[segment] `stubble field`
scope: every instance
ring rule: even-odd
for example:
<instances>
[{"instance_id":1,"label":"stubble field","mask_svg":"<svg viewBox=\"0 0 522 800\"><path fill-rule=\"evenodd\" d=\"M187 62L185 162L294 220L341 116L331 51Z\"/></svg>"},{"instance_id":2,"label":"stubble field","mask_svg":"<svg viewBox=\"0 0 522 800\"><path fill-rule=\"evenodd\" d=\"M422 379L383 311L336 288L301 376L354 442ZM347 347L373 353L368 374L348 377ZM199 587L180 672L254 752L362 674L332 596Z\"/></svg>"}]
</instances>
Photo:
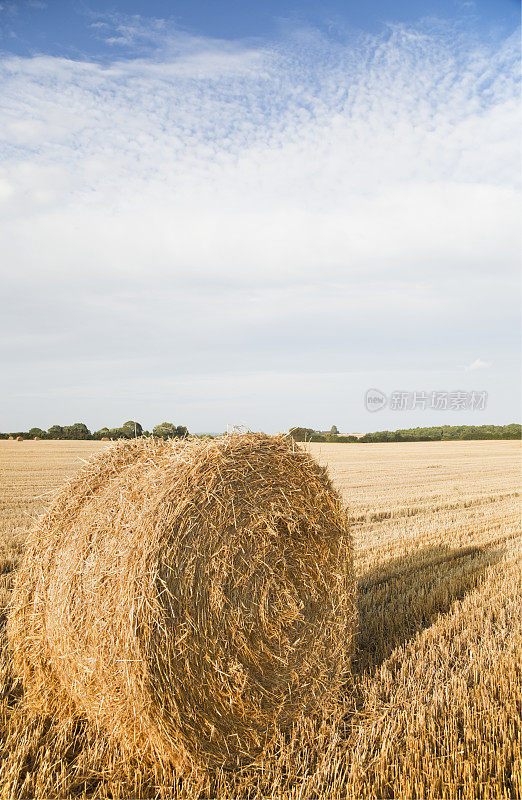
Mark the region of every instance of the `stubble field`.
<instances>
[{"instance_id":1,"label":"stubble field","mask_svg":"<svg viewBox=\"0 0 522 800\"><path fill-rule=\"evenodd\" d=\"M196 771L182 778L128 763L102 736L76 717L57 728L52 719L31 716L24 710L22 693L12 674L3 629L6 607L28 527L61 481L106 444L90 442L0 442L0 630L2 654L0 697L0 797L131 796L229 797L502 798L521 797L521 731L522 573L520 557L520 444L514 441L311 445L311 451L328 469L345 502L352 527L358 583L359 630L353 667L336 715L316 722L300 721L291 735L282 737L259 763L236 773Z\"/></svg>"}]
</instances>

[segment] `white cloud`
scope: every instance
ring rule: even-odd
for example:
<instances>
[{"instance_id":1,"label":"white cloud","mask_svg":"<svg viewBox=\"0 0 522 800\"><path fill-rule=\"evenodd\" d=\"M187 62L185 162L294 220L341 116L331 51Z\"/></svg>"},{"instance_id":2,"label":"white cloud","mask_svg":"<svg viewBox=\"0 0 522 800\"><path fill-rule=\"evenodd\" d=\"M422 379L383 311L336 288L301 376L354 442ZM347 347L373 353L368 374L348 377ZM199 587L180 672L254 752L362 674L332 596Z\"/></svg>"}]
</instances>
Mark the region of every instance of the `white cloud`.
<instances>
[{"instance_id":1,"label":"white cloud","mask_svg":"<svg viewBox=\"0 0 522 800\"><path fill-rule=\"evenodd\" d=\"M518 155L518 45L514 39L493 46L479 45L447 31L391 26L386 35L333 43L313 31L299 31L277 44L222 43L189 36L158 23L144 27L140 18L98 22L99 36L124 38L128 45L146 41L145 56L103 64L42 56L27 58L5 57L0 64L0 151L0 238L5 279L13 304L4 318L8 362L39 358L63 363L132 357L141 365L154 354L167 370L204 377L218 363L267 371L273 363L282 372L292 363L305 371L311 359L331 372L336 359L357 370L370 363L391 366L447 363L449 355L484 346L504 352L514 326L519 244ZM488 344L490 328L496 330L496 344Z\"/></svg>"},{"instance_id":2,"label":"white cloud","mask_svg":"<svg viewBox=\"0 0 522 800\"><path fill-rule=\"evenodd\" d=\"M492 362L485 361L479 358L476 359L464 368L468 371L471 371L483 369L486 369L492 366Z\"/></svg>"}]
</instances>

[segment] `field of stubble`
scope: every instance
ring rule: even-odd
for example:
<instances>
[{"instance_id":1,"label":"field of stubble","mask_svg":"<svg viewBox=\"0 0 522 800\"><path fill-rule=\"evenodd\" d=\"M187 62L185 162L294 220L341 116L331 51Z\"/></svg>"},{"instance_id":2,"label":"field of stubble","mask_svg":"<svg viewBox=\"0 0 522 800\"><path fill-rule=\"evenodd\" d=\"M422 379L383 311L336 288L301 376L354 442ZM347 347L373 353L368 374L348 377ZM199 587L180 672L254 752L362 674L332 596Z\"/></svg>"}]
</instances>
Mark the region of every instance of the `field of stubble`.
<instances>
[{"instance_id":1,"label":"field of stubble","mask_svg":"<svg viewBox=\"0 0 522 800\"><path fill-rule=\"evenodd\" d=\"M0 442L0 630L2 653L0 696L0 797L185 797L508 798L521 796L521 731L522 573L520 556L519 447L518 441L347 445L310 445L314 455L329 467L332 478L345 499L352 525L358 581L359 632L353 669L336 716L313 724L304 719L258 763L238 773L196 773L182 777L147 771L139 763L129 764L97 733L76 717L58 727L50 719L27 716L20 688L11 673L2 627L15 569L32 516L44 507L46 495L93 453L107 445L93 442Z\"/></svg>"}]
</instances>

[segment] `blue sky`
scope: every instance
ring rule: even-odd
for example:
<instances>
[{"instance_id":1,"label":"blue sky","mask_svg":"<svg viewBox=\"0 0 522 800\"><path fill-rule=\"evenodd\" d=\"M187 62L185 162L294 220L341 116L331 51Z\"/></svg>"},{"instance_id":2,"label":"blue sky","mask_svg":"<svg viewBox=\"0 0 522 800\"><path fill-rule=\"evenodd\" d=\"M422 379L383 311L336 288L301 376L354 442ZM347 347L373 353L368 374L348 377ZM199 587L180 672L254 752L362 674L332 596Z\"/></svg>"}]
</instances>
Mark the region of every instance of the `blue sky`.
<instances>
[{"instance_id":1,"label":"blue sky","mask_svg":"<svg viewBox=\"0 0 522 800\"><path fill-rule=\"evenodd\" d=\"M309 25L334 37L343 37L357 30L379 34L388 22L413 24L424 18L443 20L475 30L478 35L487 38L509 35L520 23L520 2L516 0L437 0L356 2L352 0L265 0L150 0L129 0L117 3L79 0L2 0L4 49L22 55L43 52L57 56L77 57L81 54L101 58L114 56L114 45L108 47L94 25L102 19L136 15L166 21L189 33L228 40L280 38L289 30L298 26ZM122 47L128 57L136 56L136 51Z\"/></svg>"},{"instance_id":2,"label":"blue sky","mask_svg":"<svg viewBox=\"0 0 522 800\"><path fill-rule=\"evenodd\" d=\"M86 3L0 0L0 238L2 281L8 300L3 308L0 431L84 420L92 429L135 417L147 427L166 418L195 430L222 430L229 423L273 431L297 424L350 431L441 424L507 423L520 417L519 344L520 6L512 0L414 3L212 2ZM391 391L489 391L485 411L365 411L363 400L367 388Z\"/></svg>"}]
</instances>

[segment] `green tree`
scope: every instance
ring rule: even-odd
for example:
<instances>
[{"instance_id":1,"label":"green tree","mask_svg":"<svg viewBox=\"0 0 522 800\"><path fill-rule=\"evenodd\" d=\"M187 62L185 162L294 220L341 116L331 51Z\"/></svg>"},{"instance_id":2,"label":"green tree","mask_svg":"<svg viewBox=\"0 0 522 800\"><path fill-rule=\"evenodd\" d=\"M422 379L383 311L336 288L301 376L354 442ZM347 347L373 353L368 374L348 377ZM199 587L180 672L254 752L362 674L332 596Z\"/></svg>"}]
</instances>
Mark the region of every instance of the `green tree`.
<instances>
[{"instance_id":1,"label":"green tree","mask_svg":"<svg viewBox=\"0 0 522 800\"><path fill-rule=\"evenodd\" d=\"M336 425L332 425L330 432L331 436L335 436L339 435L339 431Z\"/></svg>"},{"instance_id":2,"label":"green tree","mask_svg":"<svg viewBox=\"0 0 522 800\"><path fill-rule=\"evenodd\" d=\"M294 427L289 429L289 434L295 441L300 442L311 441L313 437L318 436L315 430L309 428L299 427Z\"/></svg>"},{"instance_id":3,"label":"green tree","mask_svg":"<svg viewBox=\"0 0 522 800\"><path fill-rule=\"evenodd\" d=\"M129 420L122 425L122 429L124 432L127 438L133 438L138 437L142 435L143 429L140 423L132 420Z\"/></svg>"},{"instance_id":4,"label":"green tree","mask_svg":"<svg viewBox=\"0 0 522 800\"><path fill-rule=\"evenodd\" d=\"M109 435L111 439L115 439L126 438L124 432L122 428L113 428L109 430Z\"/></svg>"},{"instance_id":5,"label":"green tree","mask_svg":"<svg viewBox=\"0 0 522 800\"><path fill-rule=\"evenodd\" d=\"M41 429L37 427L36 427L29 429L29 435L33 437L41 438L45 437L45 432Z\"/></svg>"},{"instance_id":6,"label":"green tree","mask_svg":"<svg viewBox=\"0 0 522 800\"><path fill-rule=\"evenodd\" d=\"M48 430L48 434L51 439L60 439L64 437L63 427L59 425L52 425Z\"/></svg>"},{"instance_id":7,"label":"green tree","mask_svg":"<svg viewBox=\"0 0 522 800\"><path fill-rule=\"evenodd\" d=\"M171 438L175 437L176 433L176 426L172 423L168 422L164 422L153 427L153 436L159 438Z\"/></svg>"},{"instance_id":8,"label":"green tree","mask_svg":"<svg viewBox=\"0 0 522 800\"><path fill-rule=\"evenodd\" d=\"M95 432L94 432L93 436L95 439L110 438L110 430L105 427Z\"/></svg>"},{"instance_id":9,"label":"green tree","mask_svg":"<svg viewBox=\"0 0 522 800\"><path fill-rule=\"evenodd\" d=\"M511 439L520 439L522 435L522 428L520 424L513 423L503 427L502 438Z\"/></svg>"},{"instance_id":10,"label":"green tree","mask_svg":"<svg viewBox=\"0 0 522 800\"><path fill-rule=\"evenodd\" d=\"M70 426L64 426L63 430L65 439L89 439L91 435L89 430L85 424L77 422Z\"/></svg>"},{"instance_id":11,"label":"green tree","mask_svg":"<svg viewBox=\"0 0 522 800\"><path fill-rule=\"evenodd\" d=\"M420 441L486 440L508 438L521 439L521 424L513 424L504 426L486 425L476 426L468 425L444 426L404 429L393 432L379 431L368 433L358 441L368 442L403 441L403 442Z\"/></svg>"},{"instance_id":12,"label":"green tree","mask_svg":"<svg viewBox=\"0 0 522 800\"><path fill-rule=\"evenodd\" d=\"M188 436L188 429L184 426L177 426L171 422L164 422L159 425L155 426L153 430L153 436L160 438L179 438Z\"/></svg>"}]
</instances>

